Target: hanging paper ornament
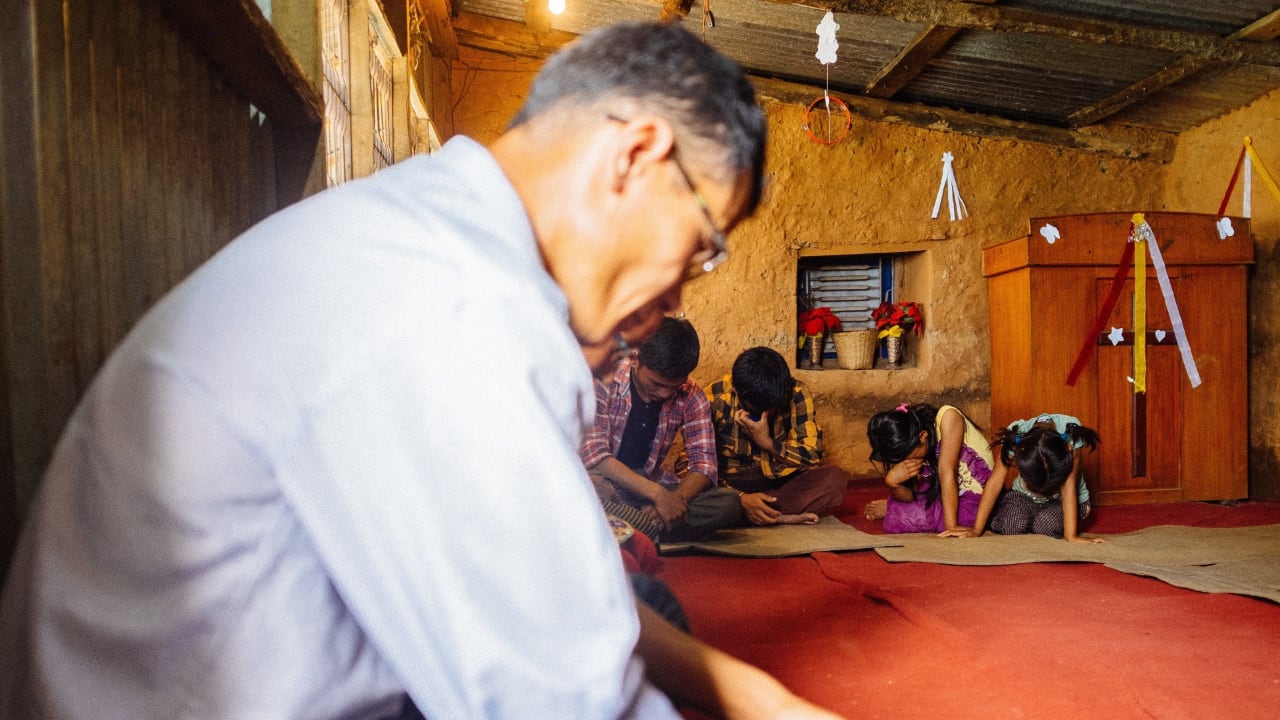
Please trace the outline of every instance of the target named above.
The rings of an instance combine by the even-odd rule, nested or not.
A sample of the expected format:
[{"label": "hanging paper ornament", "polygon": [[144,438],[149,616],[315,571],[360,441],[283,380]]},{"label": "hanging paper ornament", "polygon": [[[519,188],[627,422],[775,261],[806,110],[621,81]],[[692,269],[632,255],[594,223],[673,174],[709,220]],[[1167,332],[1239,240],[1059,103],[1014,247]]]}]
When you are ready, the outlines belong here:
[{"label": "hanging paper ornament", "polygon": [[837,61],[838,41],[835,35],[840,26],[835,22],[833,11],[827,11],[815,30],[819,38],[816,57],[824,66],[833,64]]},{"label": "hanging paper ornament", "polygon": [[947,199],[950,220],[955,221],[958,217],[962,218],[968,215],[967,208],[959,192],[952,164],[954,159],[951,152],[947,151],[942,155],[943,169],[940,184],[933,208],[931,217],[937,219],[944,193]]},{"label": "hanging paper ornament", "polygon": [[829,67],[837,61],[838,42],[836,34],[840,26],[834,21],[834,14],[827,10],[816,29],[818,40],[818,48],[815,56],[824,66],[827,76],[827,86],[822,97],[818,98],[807,107],[804,116],[803,128],[810,139],[820,144],[831,145],[840,141],[847,135],[851,127],[851,114],[846,104],[838,98],[831,97],[829,93]]},{"label": "hanging paper ornament", "polygon": [[1059,229],[1052,224],[1047,223],[1038,231],[1048,244],[1053,245],[1061,237]]}]

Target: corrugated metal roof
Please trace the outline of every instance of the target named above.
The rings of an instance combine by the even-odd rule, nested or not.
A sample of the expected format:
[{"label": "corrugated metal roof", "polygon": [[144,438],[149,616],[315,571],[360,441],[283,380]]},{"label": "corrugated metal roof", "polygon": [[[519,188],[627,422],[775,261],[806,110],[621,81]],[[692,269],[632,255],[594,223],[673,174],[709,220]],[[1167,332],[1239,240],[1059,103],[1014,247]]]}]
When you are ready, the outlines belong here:
[{"label": "corrugated metal roof", "polygon": [[[1280,86],[1280,3],[1255,0],[911,0],[809,0],[800,5],[758,0],[693,0],[681,23],[743,66],[752,76],[780,80],[788,97],[820,96],[825,89],[855,106],[864,100],[869,114],[926,114],[922,122],[936,122],[939,116],[952,125],[975,127],[988,118],[995,128],[1026,137],[1041,128],[1047,137],[1070,142],[1072,129],[1089,127],[1089,136],[1113,127],[1176,134],[1249,103]],[[460,43],[520,52],[519,36],[566,38],[616,21],[658,19],[662,4],[656,0],[567,0],[567,11],[540,29],[529,27],[525,0],[454,0]],[[835,11],[840,46],[836,64],[825,67],[816,59],[816,26],[827,9]],[[545,55],[557,42],[537,42],[523,49],[533,56]],[[521,31],[502,38],[489,18]]]}]

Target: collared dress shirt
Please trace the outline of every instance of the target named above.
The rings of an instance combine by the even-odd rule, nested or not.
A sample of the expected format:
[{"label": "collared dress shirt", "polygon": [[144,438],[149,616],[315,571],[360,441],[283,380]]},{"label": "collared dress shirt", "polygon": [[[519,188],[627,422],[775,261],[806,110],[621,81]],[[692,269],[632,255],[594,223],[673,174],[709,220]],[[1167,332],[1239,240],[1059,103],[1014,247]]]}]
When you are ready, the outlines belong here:
[{"label": "collared dress shirt", "polygon": [[491,155],[474,141],[456,137],[434,156],[413,158],[367,178],[318,194],[264,220],[215,255],[151,310],[105,364],[65,429],[24,531],[0,611],[0,718],[267,719],[379,718],[395,712],[407,694],[429,719],[678,717],[665,697],[644,682],[642,663],[632,655],[639,625],[616,545],[576,452],[593,412],[592,379],[567,323],[567,301],[543,267],[524,206]]}]

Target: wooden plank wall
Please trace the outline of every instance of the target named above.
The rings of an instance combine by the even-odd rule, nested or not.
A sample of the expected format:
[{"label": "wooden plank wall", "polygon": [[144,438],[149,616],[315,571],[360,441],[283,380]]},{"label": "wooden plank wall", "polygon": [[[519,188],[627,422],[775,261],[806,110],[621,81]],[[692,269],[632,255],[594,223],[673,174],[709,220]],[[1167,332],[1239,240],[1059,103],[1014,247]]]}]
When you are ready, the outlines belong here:
[{"label": "wooden plank wall", "polygon": [[7,567],[17,530],[63,425],[105,357],[140,317],[164,293],[238,233],[277,208],[277,152],[271,122],[265,120],[173,26],[156,0],[21,0],[0,26],[0,344],[0,578]]}]

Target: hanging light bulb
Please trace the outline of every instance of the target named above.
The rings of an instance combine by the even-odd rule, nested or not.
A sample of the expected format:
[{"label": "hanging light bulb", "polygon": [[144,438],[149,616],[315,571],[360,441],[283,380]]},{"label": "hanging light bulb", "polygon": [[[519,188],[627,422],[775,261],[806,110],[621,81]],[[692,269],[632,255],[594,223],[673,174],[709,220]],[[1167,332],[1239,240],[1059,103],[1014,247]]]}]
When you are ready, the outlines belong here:
[{"label": "hanging light bulb", "polygon": [[548,0],[548,10],[554,15],[560,16],[565,11],[566,7],[565,0]]}]

